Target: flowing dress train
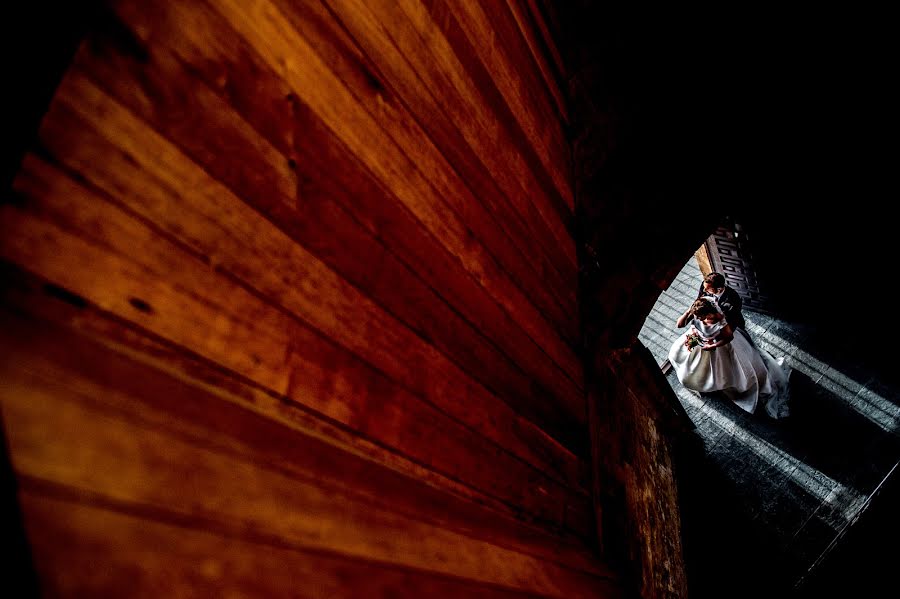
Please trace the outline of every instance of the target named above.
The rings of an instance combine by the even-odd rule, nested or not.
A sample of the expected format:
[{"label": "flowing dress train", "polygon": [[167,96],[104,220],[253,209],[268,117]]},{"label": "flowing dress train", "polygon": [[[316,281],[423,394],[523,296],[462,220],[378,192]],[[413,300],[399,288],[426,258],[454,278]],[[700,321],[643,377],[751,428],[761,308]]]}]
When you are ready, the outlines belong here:
[{"label": "flowing dress train", "polygon": [[723,320],[710,326],[698,319],[691,319],[689,329],[674,342],[668,354],[669,360],[682,384],[687,388],[703,393],[721,392],[743,410],[753,414],[760,405],[764,405],[768,415],[774,418],[782,418],[789,415],[789,392],[788,381],[790,369],[782,365],[783,359],[777,360],[750,342],[743,329],[735,329],[732,342],[705,352],[699,346],[689,350],[685,343],[688,335],[695,331],[703,341],[713,341],[727,323]]}]

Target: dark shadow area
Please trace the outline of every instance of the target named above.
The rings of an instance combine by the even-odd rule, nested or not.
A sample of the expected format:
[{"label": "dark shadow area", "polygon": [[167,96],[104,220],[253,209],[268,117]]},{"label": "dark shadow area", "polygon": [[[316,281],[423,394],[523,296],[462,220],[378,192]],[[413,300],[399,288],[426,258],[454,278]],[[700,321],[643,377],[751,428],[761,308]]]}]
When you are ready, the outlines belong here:
[{"label": "dark shadow area", "polygon": [[892,476],[885,483],[857,523],[850,527],[834,548],[801,582],[795,589],[796,597],[803,599],[817,599],[833,597],[878,597],[896,596],[898,592],[895,570],[897,552],[893,547],[900,534],[900,513],[896,510],[900,502],[900,477]]},{"label": "dark shadow area", "polygon": [[46,0],[42,2],[24,2],[10,3],[5,7],[2,28],[2,56],[0,63],[7,89],[15,91],[5,95],[4,137],[0,144],[0,181],[6,189],[17,170],[26,149],[33,142],[39,123],[64,72],[68,66],[83,36],[101,12],[102,3],[92,0],[76,3],[59,0]]},{"label": "dark shadow area", "polygon": [[[900,441],[851,408],[839,397],[800,372],[794,371],[791,377],[792,416],[782,421],[776,421],[758,413],[742,420],[742,425],[747,431],[781,449],[807,465],[835,480],[863,492],[870,491],[880,480],[892,464],[893,456],[900,456]],[[723,399],[717,404],[717,409],[727,409],[731,413],[738,409]],[[882,456],[886,462],[872,464],[871,459]],[[876,439],[883,447],[872,447]],[[862,464],[870,467],[860,468]]]},{"label": "dark shadow area", "polygon": [[[686,548],[692,597],[789,597],[794,584],[848,524],[900,454],[896,433],[900,383],[890,292],[898,252],[892,204],[897,192],[891,165],[895,98],[890,81],[896,36],[889,32],[885,16],[842,8],[719,9],[711,15],[679,6],[666,13],[584,0],[579,5],[592,7],[592,17],[575,21],[586,33],[575,38],[596,40],[591,59],[599,65],[596,104],[619,117],[611,121],[625,142],[612,149],[631,157],[624,175],[635,195],[666,198],[635,218],[637,202],[603,203],[601,235],[637,254],[650,245],[616,237],[612,229],[630,218],[641,221],[643,237],[665,244],[670,255],[688,256],[689,249],[671,240],[673,230],[692,243],[698,218],[731,216],[745,227],[755,247],[753,263],[765,281],[775,315],[763,329],[774,346],[792,346],[782,354],[799,361],[793,375],[793,416],[782,423],[745,415],[729,403],[686,395],[677,380],[672,385],[697,427],[698,441],[685,443],[679,463]],[[679,282],[681,300],[654,310],[653,329],[640,338],[660,360],[679,333],[670,324],[695,296],[700,278]],[[618,198],[611,184],[600,188],[599,196]],[[840,554],[829,568],[841,571]],[[755,453],[744,441],[757,440]],[[892,543],[884,550],[897,559]]]},{"label": "dark shadow area", "polygon": [[18,498],[17,484],[13,468],[10,462],[4,422],[0,419],[0,486],[0,543],[3,557],[0,572],[4,589],[10,597],[40,597],[40,587],[24,525]]},{"label": "dark shadow area", "polygon": [[[809,302],[818,305],[807,313],[792,318],[789,314],[778,314],[779,318],[772,321],[767,332],[795,345],[811,354],[815,359],[832,367],[861,387],[874,385],[878,394],[900,407],[900,369],[895,359],[899,354],[889,326],[890,305],[869,297],[864,291],[855,289],[856,284],[849,280],[844,280],[848,273],[852,275],[862,273],[862,269],[848,268],[847,272],[836,268],[831,277],[837,286],[849,288],[830,293],[810,285],[809,293],[821,296]],[[888,275],[893,271],[886,269],[877,280],[888,285]],[[829,317],[817,313],[823,310],[834,310]]]},{"label": "dark shadow area", "polygon": [[687,575],[692,598],[749,597],[772,597],[790,588],[790,581],[797,566],[779,546],[768,529],[760,525],[748,501],[747,493],[740,480],[735,480],[727,471],[728,465],[712,459],[702,438],[692,434],[681,440],[677,456],[678,480]]},{"label": "dark shadow area", "polygon": [[[831,568],[841,568],[841,560],[848,559],[848,568],[862,569],[853,556],[831,548],[853,543],[855,538],[872,538],[878,526],[857,526],[854,522],[886,517],[888,531],[893,517],[884,507],[863,512],[867,506],[885,506],[887,493],[869,499],[900,458],[900,438],[896,427],[898,387],[882,379],[858,360],[859,355],[827,343],[829,337],[809,325],[744,311],[752,325],[754,342],[777,357],[783,357],[794,367],[791,377],[791,417],[774,421],[761,410],[749,415],[719,394],[697,395],[685,389],[671,372],[668,379],[696,427],[695,439],[683,440],[678,465],[687,564],[693,597],[796,596],[795,586],[824,555]],[[883,551],[897,557],[894,545],[887,545]]]}]

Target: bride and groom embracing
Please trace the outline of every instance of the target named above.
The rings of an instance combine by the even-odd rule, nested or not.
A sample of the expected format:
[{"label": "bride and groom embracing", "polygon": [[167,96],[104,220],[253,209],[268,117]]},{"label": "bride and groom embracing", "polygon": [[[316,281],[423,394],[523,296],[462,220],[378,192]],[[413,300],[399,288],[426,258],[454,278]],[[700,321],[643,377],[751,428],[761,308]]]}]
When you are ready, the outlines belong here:
[{"label": "bride and groom embracing", "polygon": [[742,301],[736,291],[725,284],[724,276],[719,273],[711,273],[704,278],[697,300],[676,320],[679,328],[690,325],[688,331],[676,340],[669,351],[668,358],[682,384],[689,389],[702,393],[720,392],[743,410],[753,413],[762,405],[771,418],[782,418],[789,415],[788,396],[788,379],[790,370],[752,342],[746,332],[744,319],[741,313]]}]

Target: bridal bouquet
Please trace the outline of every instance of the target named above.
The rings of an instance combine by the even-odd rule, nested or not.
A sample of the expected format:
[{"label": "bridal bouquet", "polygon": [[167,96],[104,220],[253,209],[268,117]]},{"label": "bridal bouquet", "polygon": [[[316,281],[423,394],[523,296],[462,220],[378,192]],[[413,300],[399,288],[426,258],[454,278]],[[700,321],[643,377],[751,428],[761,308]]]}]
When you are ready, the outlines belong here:
[{"label": "bridal bouquet", "polygon": [[699,346],[703,344],[703,342],[699,334],[696,330],[692,330],[686,335],[686,339],[684,343],[685,347],[690,351],[695,347]]}]

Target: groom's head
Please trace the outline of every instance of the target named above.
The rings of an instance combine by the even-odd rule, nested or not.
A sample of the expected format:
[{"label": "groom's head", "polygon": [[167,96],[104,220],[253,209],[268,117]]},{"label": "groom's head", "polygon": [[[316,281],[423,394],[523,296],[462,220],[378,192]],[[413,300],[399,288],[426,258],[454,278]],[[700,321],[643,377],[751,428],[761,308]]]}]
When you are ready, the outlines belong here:
[{"label": "groom's head", "polygon": [[725,279],[722,274],[715,272],[711,272],[704,277],[703,284],[703,288],[705,292],[718,295],[725,289]]}]

